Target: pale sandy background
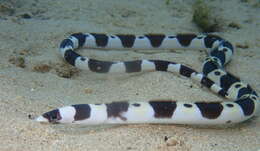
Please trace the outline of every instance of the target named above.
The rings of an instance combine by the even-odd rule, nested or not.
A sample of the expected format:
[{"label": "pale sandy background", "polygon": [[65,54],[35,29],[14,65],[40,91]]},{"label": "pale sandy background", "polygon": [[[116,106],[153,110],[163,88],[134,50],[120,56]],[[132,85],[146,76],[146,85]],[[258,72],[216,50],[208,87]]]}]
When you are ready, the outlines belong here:
[{"label": "pale sandy background", "polygon": [[[173,0],[168,6],[164,0],[64,0],[1,0],[0,25],[0,139],[0,150],[17,151],[52,150],[109,150],[120,151],[124,150],[187,151],[255,151],[260,150],[260,118],[256,117],[249,121],[229,128],[219,127],[202,128],[193,126],[175,125],[146,125],[100,126],[85,126],[49,125],[37,123],[29,119],[27,115],[37,116],[56,107],[79,103],[95,103],[125,100],[145,100],[162,98],[193,101],[200,100],[222,100],[207,90],[201,89],[200,86],[187,79],[170,74],[157,72],[137,74],[98,74],[85,71],[80,71],[71,78],[63,78],[57,75],[57,68],[65,64],[58,53],[58,46],[62,39],[75,32],[132,33],[136,34],[147,33],[164,33],[171,34],[183,32],[190,32],[199,33],[198,29],[192,21],[192,1]],[[209,5],[213,7],[215,12],[223,21],[223,29],[217,34],[229,40],[235,45],[249,45],[247,49],[237,48],[234,58],[226,69],[230,71],[252,85],[260,93],[260,8],[251,3],[243,2],[236,0],[209,1]],[[94,58],[110,60],[127,60],[144,58],[163,59],[191,65],[197,69],[201,69],[201,62],[206,53],[202,51],[175,51],[159,50],[150,52],[140,51],[113,50],[109,51],[85,50],[83,54]],[[52,67],[51,71],[44,73],[34,72],[33,67],[40,64],[46,64]],[[25,60],[25,69],[12,64],[10,59],[22,56]],[[237,29],[227,26],[232,22],[239,24],[241,28]],[[22,14],[29,14],[32,19],[22,19]]]}]

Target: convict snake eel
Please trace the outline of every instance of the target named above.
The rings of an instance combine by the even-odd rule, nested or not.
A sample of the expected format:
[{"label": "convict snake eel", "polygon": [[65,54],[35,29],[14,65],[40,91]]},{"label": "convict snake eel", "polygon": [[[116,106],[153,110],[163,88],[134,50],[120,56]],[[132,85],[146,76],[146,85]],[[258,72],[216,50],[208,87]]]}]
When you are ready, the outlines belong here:
[{"label": "convict snake eel", "polygon": [[[208,88],[215,93],[225,98],[229,99],[229,101],[219,102],[206,102],[198,101],[193,103],[171,100],[152,100],[144,102],[135,101],[131,102],[119,102],[96,104],[79,104],[58,108],[43,114],[36,119],[36,121],[54,123],[96,124],[118,123],[119,124],[142,123],[161,123],[184,124],[226,124],[242,122],[254,116],[259,108],[260,101],[256,92],[247,84],[243,83],[240,79],[224,70],[224,66],[229,62],[233,54],[234,49],[231,43],[218,36],[209,34],[196,35],[194,34],[178,34],[174,35],[154,34],[150,34],[138,36],[134,35],[113,35],[93,33],[76,33],[65,39],[60,44],[59,52],[68,63],[80,69],[93,71],[99,73],[124,72],[128,73],[145,71],[149,70],[162,71],[178,74],[182,76],[190,78],[195,81]],[[187,66],[170,61],[160,60],[149,60],[119,61],[102,61],[82,56],[73,50],[83,47],[88,48],[109,49],[122,48],[131,49],[206,49],[208,54],[203,63],[202,72],[198,72]]]}]

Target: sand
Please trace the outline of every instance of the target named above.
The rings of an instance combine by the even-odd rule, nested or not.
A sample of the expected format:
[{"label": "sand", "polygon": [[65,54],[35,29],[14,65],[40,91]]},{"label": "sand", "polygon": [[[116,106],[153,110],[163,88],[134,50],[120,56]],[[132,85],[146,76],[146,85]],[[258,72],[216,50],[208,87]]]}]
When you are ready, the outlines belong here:
[{"label": "sand", "polygon": [[[167,73],[156,72],[132,74],[99,74],[86,71],[79,71],[67,66],[57,52],[60,41],[70,34],[76,32],[130,33],[134,34],[151,33],[164,33],[171,34],[185,32],[199,33],[200,31],[192,21],[191,1],[173,0],[167,6],[163,0],[141,0],[137,1],[115,0],[88,0],[78,0],[74,1],[66,0],[55,1],[51,0],[40,1],[36,0],[1,0],[0,18],[0,135],[0,150],[16,151],[50,150],[111,150],[116,151],[131,150],[178,151],[256,151],[260,149],[260,120],[259,116],[244,123],[228,127],[205,127],[178,125],[150,125],[146,124],[134,125],[75,126],[67,125],[55,125],[41,124],[32,120],[27,116],[35,117],[56,107],[79,103],[97,103],[127,100],[145,100],[162,98],[189,101],[203,100],[208,101],[223,100],[207,90],[201,89],[199,85],[187,79]],[[254,5],[252,1],[244,2],[236,0],[228,1],[208,1],[218,16],[223,19],[223,28],[217,34],[229,40],[235,45],[249,46],[246,48],[237,48],[232,62],[228,65],[227,70],[241,77],[260,93],[260,9]],[[146,51],[116,50],[107,51],[89,50],[81,53],[90,57],[106,60],[128,60],[145,58],[154,59],[163,59],[186,64],[200,71],[202,58],[205,57],[205,52],[192,50],[182,51],[177,50],[173,51],[167,50]],[[62,78],[59,73],[64,70],[73,72],[73,76],[69,78]],[[42,73],[35,70],[35,66],[46,64],[46,72]],[[231,22],[239,23],[240,29],[228,27]],[[20,60],[24,58],[24,63]]]}]

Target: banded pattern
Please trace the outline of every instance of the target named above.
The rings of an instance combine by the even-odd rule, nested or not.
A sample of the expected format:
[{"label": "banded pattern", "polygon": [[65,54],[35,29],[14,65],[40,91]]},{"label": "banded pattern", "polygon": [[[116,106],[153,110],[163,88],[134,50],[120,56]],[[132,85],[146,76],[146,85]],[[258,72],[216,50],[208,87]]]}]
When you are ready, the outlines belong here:
[{"label": "banded pattern", "polygon": [[[219,102],[194,102],[196,103],[173,101],[175,100],[153,100],[145,102],[116,102],[105,104],[82,104],[67,106],[50,111],[37,118],[36,121],[42,122],[59,123],[94,124],[117,123],[164,123],[187,124],[219,124],[236,123],[244,121],[252,117],[259,109],[259,99],[257,93],[247,84],[243,83],[240,79],[229,73],[223,70],[225,65],[229,62],[233,53],[234,49],[231,43],[218,36],[214,35],[179,34],[175,35],[149,34],[140,36],[132,35],[111,35],[92,33],[76,33],[61,42],[60,49],[61,54],[68,63],[78,68],[85,70],[89,70],[100,73],[119,72],[139,72],[149,70],[172,72],[199,82],[204,86],[208,88],[215,93],[233,101]],[[203,68],[201,73],[187,66],[170,61],[160,60],[140,60],[121,62],[123,61],[103,61],[84,57],[74,51],[75,49],[84,47],[87,48],[96,48],[109,49],[113,48],[142,49],[206,49],[208,54],[203,63]]]}]

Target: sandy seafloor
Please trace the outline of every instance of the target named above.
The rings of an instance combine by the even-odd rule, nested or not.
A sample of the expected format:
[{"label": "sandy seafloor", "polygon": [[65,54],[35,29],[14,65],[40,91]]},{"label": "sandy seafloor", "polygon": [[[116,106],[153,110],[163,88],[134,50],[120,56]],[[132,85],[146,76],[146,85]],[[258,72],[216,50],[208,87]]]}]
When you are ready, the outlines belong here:
[{"label": "sandy seafloor", "polygon": [[[192,21],[191,1],[174,0],[167,6],[163,0],[134,0],[130,1],[124,0],[42,0],[1,0],[0,4],[10,8],[0,13],[0,128],[0,150],[16,151],[55,150],[94,150],[121,151],[125,150],[186,151],[255,151],[260,150],[260,117],[256,117],[244,123],[229,127],[204,127],[181,125],[151,125],[147,124],[114,126],[78,126],[41,124],[29,119],[27,115],[37,116],[56,107],[79,103],[98,103],[115,101],[128,100],[170,99],[189,101],[216,101],[221,99],[188,79],[173,75],[168,73],[156,72],[133,74],[99,74],[81,70],[70,78],[63,78],[58,76],[54,68],[59,68],[59,64],[66,64],[57,52],[60,41],[70,34],[76,32],[128,33],[134,34],[151,33],[164,33],[168,34],[181,33],[199,33],[200,31]],[[215,13],[222,19],[221,23],[223,27],[221,31],[214,33],[223,37],[236,45],[248,45],[247,49],[237,48],[232,62],[228,65],[227,70],[241,77],[260,93],[260,8],[248,3],[237,0],[221,1],[208,1],[213,8]],[[193,50],[181,51],[171,51],[167,50],[145,51],[117,50],[106,51],[92,50],[82,50],[81,53],[90,57],[105,60],[129,60],[146,58],[153,59],[163,59],[186,64],[200,70],[202,60],[206,52]],[[33,68],[40,64],[46,64],[55,67],[46,73],[35,72]],[[10,63],[13,57],[23,57],[25,61],[25,69]],[[232,22],[239,24],[241,28],[237,29],[227,26]],[[28,14],[33,18],[27,19],[22,19],[21,14]]]}]

